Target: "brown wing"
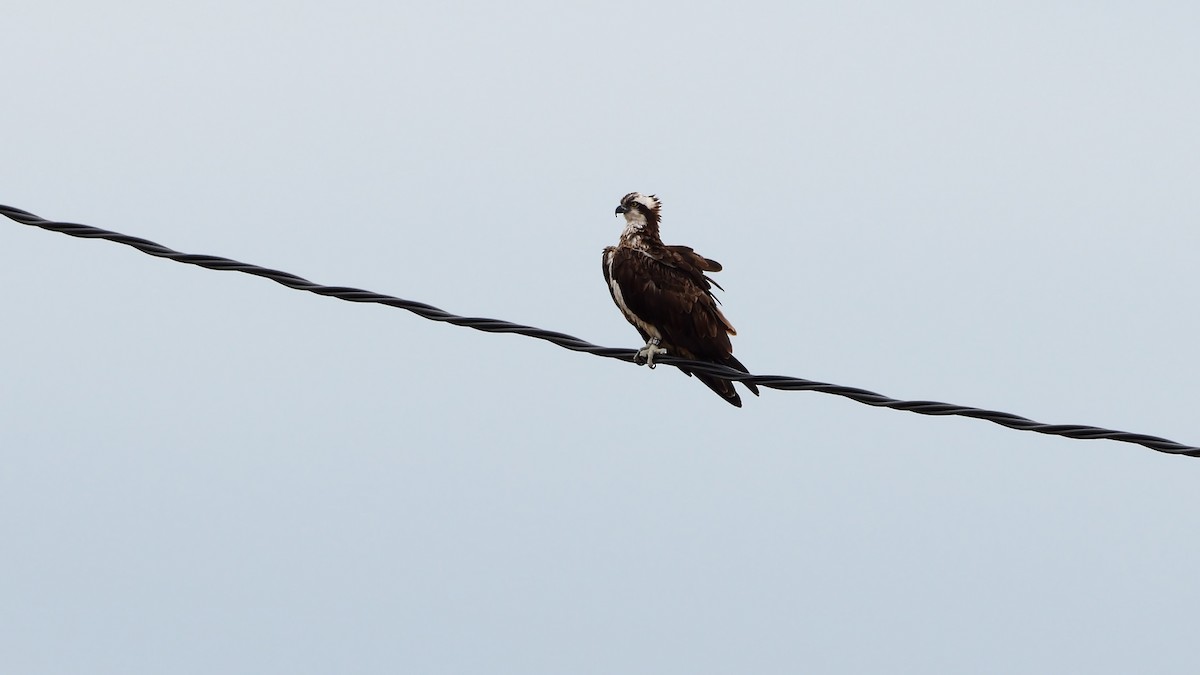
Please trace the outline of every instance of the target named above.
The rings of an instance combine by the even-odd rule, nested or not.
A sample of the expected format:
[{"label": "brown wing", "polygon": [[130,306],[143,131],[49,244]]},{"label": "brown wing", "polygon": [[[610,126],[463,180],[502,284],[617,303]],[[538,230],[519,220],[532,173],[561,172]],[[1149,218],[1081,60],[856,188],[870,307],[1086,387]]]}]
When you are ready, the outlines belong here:
[{"label": "brown wing", "polygon": [[[678,256],[682,258],[689,263],[692,267],[705,272],[718,272],[722,270],[721,264],[714,260],[706,258],[698,254],[690,247],[678,245],[673,245],[665,247]],[[719,289],[724,290],[719,284],[706,275],[701,274],[702,279],[709,284]],[[714,301],[720,304],[720,300],[713,295]]]},{"label": "brown wing", "polygon": [[638,331],[644,340],[649,340],[650,336],[631,312],[623,300],[624,294],[619,292],[610,273],[615,255],[618,249],[612,246],[604,248],[602,259],[602,271],[606,284],[614,303],[621,311],[625,317]]},{"label": "brown wing", "polygon": [[711,292],[711,285],[696,262],[704,262],[706,267],[720,269],[718,265],[690,251],[664,249],[650,253],[618,246],[611,254],[611,278],[619,288],[625,306],[636,319],[654,328],[661,338],[664,346],[679,356],[723,362],[731,356],[732,350],[729,335],[734,334],[733,328],[721,312]]},{"label": "brown wing", "polygon": [[[729,337],[736,332],[721,312],[711,291],[711,282],[702,271],[720,271],[720,264],[696,254],[689,247],[673,246],[657,250],[652,254],[626,247],[606,247],[602,259],[602,271],[614,302],[645,340],[657,335],[670,353],[687,358],[714,361],[744,372],[749,372],[733,355]],[[741,400],[731,381],[696,373],[698,379],[732,405],[741,407]],[[751,392],[758,395],[755,384],[744,383]],[[692,370],[680,368],[686,375],[693,376]]]},{"label": "brown wing", "polygon": [[671,253],[678,257],[683,259],[693,267],[703,271],[712,272],[718,272],[722,270],[722,266],[717,261],[706,258],[695,252],[691,247],[676,245],[664,246]]}]

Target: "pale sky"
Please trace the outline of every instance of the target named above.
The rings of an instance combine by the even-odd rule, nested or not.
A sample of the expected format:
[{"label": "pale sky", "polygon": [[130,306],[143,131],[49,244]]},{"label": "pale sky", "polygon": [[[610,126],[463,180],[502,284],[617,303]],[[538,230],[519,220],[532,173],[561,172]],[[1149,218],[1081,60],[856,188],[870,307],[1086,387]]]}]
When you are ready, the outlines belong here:
[{"label": "pale sky", "polygon": [[[1196,673],[1195,607],[1200,606],[1200,462],[1121,443],[1038,436],[971,419],[922,417],[819,394],[766,391],[737,410],[668,366],[651,371],[517,336],[481,334],[387,308],[319,298],[252,277],[180,265],[107,242],[76,239],[0,219],[0,284],[8,301],[0,345],[0,672],[9,673],[926,673]],[[562,331],[605,346],[639,346],[602,283],[599,253],[622,229],[612,210],[627,191],[655,193],[664,201],[663,239],[717,259],[737,356],[755,373],[788,375],[1022,414],[1042,422],[1105,426],[1199,444],[1196,251],[1200,250],[1200,7],[1194,3],[681,3],[18,2],[3,8],[0,203],[157,241],[185,252],[218,255],[436,305],[457,314],[498,318]]]}]

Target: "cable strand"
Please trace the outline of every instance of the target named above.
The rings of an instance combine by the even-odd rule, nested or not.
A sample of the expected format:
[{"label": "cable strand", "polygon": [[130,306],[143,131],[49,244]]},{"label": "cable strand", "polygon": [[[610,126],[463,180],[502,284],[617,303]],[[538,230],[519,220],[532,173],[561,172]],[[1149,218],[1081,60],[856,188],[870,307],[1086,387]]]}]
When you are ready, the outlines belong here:
[{"label": "cable strand", "polygon": [[[188,254],[175,251],[152,241],[82,224],[50,221],[18,208],[0,205],[0,214],[20,223],[81,238],[105,239],[131,247],[150,255],[213,270],[239,272],[265,278],[290,288],[352,302],[379,304],[405,310],[428,320],[448,323],[490,333],[513,333],[545,341],[570,350],[633,363],[638,350],[598,346],[564,333],[488,318],[458,316],[431,305],[351,287],[325,286],[284,271],[270,269],[217,256]],[[1009,428],[1076,439],[1104,439],[1135,444],[1167,454],[1200,457],[1200,447],[1186,445],[1160,437],[1083,425],[1057,425],[1040,423],[1014,414],[934,401],[910,401],[894,399],[869,390],[785,376],[747,374],[722,365],[663,355],[656,362],[728,380],[744,382],[784,391],[810,391],[843,397],[863,404],[932,416],[959,416],[984,420]]]}]

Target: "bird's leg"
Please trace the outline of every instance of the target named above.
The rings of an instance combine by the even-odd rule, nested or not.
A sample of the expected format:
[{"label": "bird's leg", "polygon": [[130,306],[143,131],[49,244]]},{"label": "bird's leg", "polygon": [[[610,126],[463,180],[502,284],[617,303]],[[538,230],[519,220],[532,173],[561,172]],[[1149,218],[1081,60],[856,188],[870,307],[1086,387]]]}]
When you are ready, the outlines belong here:
[{"label": "bird's leg", "polygon": [[635,364],[640,359],[644,357],[650,369],[654,369],[656,366],[654,359],[655,355],[668,353],[666,349],[659,346],[660,342],[660,338],[656,337],[652,337],[647,342],[645,346],[638,351],[634,358]]}]

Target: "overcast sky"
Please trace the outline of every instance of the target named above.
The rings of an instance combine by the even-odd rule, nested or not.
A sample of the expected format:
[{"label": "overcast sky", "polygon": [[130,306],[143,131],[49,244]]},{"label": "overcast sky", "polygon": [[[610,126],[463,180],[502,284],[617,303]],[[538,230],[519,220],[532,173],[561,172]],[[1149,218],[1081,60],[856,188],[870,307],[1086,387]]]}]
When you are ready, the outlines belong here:
[{"label": "overcast sky", "polygon": [[[391,309],[302,294],[258,278],[174,264],[109,242],[83,240],[0,220],[0,284],[5,298],[0,363],[0,671],[7,673],[834,673],[1197,672],[1200,462],[1126,444],[1037,436],[970,419],[923,417],[820,394],[766,391],[737,410],[669,366],[650,371],[518,336],[477,333]],[[820,3],[581,3],[17,2],[3,8],[0,203],[150,239],[185,252],[218,255],[433,304],[458,314],[499,318],[566,332],[605,346],[637,347],[639,338],[611,303],[600,273],[600,251],[619,237],[618,199],[636,189],[664,200],[663,239],[717,259],[737,356],[755,373],[789,375],[1017,413],[1044,422],[1100,425],[1200,444],[1197,252],[1200,248],[1200,10],[1194,2]]]}]

